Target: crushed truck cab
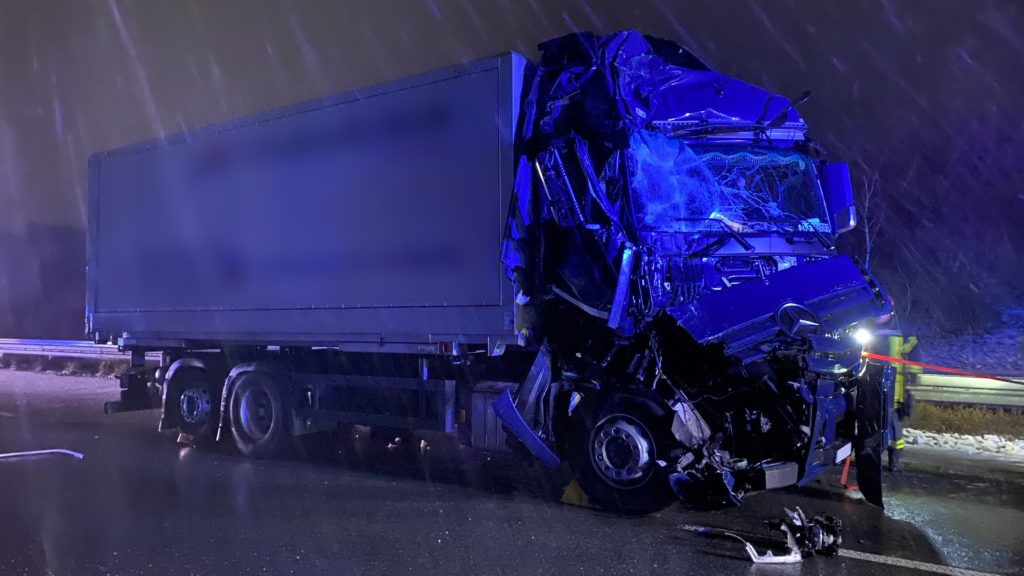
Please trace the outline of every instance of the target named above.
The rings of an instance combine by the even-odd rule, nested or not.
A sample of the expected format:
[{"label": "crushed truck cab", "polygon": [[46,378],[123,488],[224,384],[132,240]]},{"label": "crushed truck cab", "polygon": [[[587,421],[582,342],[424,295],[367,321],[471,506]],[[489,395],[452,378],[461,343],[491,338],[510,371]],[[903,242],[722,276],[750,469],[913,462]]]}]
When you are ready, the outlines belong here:
[{"label": "crushed truck cab", "polygon": [[518,293],[517,329],[522,339],[543,342],[550,354],[551,378],[518,391],[520,395],[549,396],[552,410],[534,410],[522,415],[531,428],[574,466],[585,492],[605,506],[642,513],[663,505],[670,492],[692,505],[738,503],[746,492],[805,483],[855,452],[866,499],[881,506],[878,468],[887,392],[886,372],[865,362],[853,333],[864,322],[891,311],[887,296],[867,272],[835,249],[836,236],[856,224],[847,166],[826,161],[791,100],[715,72],[679,45],[630,32],[604,36],[574,34],[541,44],[542,59],[528,77],[519,129],[515,208],[510,219],[504,262]]}]

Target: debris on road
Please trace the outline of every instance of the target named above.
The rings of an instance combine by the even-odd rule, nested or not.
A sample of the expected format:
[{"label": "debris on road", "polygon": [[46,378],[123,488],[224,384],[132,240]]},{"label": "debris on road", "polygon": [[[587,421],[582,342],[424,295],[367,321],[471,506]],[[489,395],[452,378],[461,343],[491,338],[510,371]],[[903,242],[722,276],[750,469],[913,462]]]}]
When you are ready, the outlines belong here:
[{"label": "debris on road", "polygon": [[777,530],[786,534],[786,553],[777,555],[771,549],[762,554],[758,553],[756,548],[747,540],[756,539],[768,542],[769,546],[783,544],[754,534],[744,534],[748,539],[741,536],[736,532],[718,528],[688,525],[681,526],[682,529],[702,535],[735,538],[744,544],[747,553],[755,564],[787,564],[800,562],[804,558],[816,556],[835,556],[839,554],[839,547],[842,542],[841,534],[842,522],[834,516],[823,514],[808,519],[800,507],[796,507],[794,511],[784,507],[785,517],[766,521],[767,526],[772,530]]},{"label": "debris on road", "polygon": [[775,556],[771,550],[765,552],[765,554],[758,554],[755,547],[753,545],[737,535],[730,533],[726,533],[726,535],[734,537],[744,544],[745,548],[751,559],[754,563],[763,564],[788,564],[797,563],[802,561],[802,555],[799,549],[790,545],[790,551],[787,555]]},{"label": "debris on road", "polygon": [[29,457],[61,454],[70,456],[77,459],[84,459],[84,454],[64,449],[44,449],[42,450],[24,451],[18,452],[0,453],[0,459],[11,459]]},{"label": "debris on road", "polygon": [[780,530],[787,535],[787,544],[791,551],[798,550],[803,557],[811,557],[816,555],[833,556],[837,554],[842,541],[840,532],[842,528],[842,522],[834,516],[823,514],[814,517],[808,520],[801,508],[796,507],[794,512],[785,507],[785,518],[773,520],[767,523],[771,529]]}]

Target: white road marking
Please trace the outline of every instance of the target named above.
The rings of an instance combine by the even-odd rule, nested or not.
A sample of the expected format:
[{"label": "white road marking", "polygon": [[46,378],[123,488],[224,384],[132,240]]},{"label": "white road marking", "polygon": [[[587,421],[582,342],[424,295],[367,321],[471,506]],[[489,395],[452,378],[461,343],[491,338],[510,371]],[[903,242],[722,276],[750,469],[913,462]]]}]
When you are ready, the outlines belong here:
[{"label": "white road marking", "polygon": [[872,562],[899,567],[909,568],[939,574],[954,576],[996,576],[991,573],[977,571],[961,568],[941,565],[880,555],[846,549],[839,549],[839,556],[847,558]]}]

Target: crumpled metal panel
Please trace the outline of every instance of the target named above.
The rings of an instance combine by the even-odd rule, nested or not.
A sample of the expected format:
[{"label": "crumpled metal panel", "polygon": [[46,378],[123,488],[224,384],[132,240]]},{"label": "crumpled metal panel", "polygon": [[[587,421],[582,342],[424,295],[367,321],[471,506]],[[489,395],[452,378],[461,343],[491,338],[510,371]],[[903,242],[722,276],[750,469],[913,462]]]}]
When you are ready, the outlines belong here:
[{"label": "crumpled metal panel", "polygon": [[[788,99],[742,81],[714,71],[684,48],[670,41],[644,36],[634,31],[624,31],[604,36],[583,33],[571,34],[542,43],[539,47],[542,54],[527,102],[527,122],[523,136],[526,141],[537,141],[575,131],[586,136],[596,133],[606,134],[641,129],[655,122],[702,118],[721,118],[752,123],[775,117],[788,106]],[[803,123],[795,109],[789,109],[783,117],[786,123]]]},{"label": "crumpled metal panel", "polygon": [[[803,126],[802,119],[785,98],[714,71],[687,50],[670,41],[647,37],[631,30],[603,36],[579,32],[541,43],[541,58],[524,83],[521,121],[517,131],[517,152],[520,156],[515,184],[516,199],[503,251],[503,263],[508,277],[516,283],[517,291],[531,297],[553,282],[538,281],[543,234],[539,231],[545,220],[555,220],[559,225],[590,224],[591,231],[569,240],[574,250],[605,254],[603,265],[617,271],[624,243],[638,244],[639,232],[624,196],[628,191],[627,175],[618,172],[623,164],[619,155],[640,132],[665,122],[709,121],[754,123],[780,116],[784,122]],[[755,204],[762,213],[773,213],[781,210],[770,198],[762,202],[749,191],[696,186],[712,177],[695,173],[693,193],[685,198],[702,217],[745,209]],[[589,309],[607,315],[609,302],[604,291],[592,291],[597,299],[589,300],[577,289],[594,278],[575,279],[572,265],[548,272],[561,277],[560,290],[573,296]],[[569,163],[568,156],[586,173],[563,179],[557,178]],[[646,197],[650,206],[658,203],[655,188]],[[674,211],[679,197],[662,202]],[[601,236],[593,228],[603,227],[611,233]],[[741,170],[736,164],[728,169]],[[561,150],[559,158],[552,151]]]}]

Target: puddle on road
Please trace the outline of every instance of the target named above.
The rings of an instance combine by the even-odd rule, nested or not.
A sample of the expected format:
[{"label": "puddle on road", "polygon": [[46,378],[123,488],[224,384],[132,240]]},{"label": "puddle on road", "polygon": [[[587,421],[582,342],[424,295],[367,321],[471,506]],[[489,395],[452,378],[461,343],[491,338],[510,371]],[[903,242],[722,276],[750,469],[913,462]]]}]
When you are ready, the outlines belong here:
[{"label": "puddle on road", "polygon": [[1017,528],[1024,525],[1024,509],[1006,504],[1007,496],[1012,500],[1016,499],[1000,490],[1021,491],[1021,487],[1009,488],[984,483],[984,492],[977,487],[969,486],[969,491],[949,490],[942,486],[935,486],[932,491],[923,486],[890,488],[886,496],[886,515],[894,519],[910,522],[922,530],[942,553],[950,565],[969,569],[1004,573],[1016,571],[1024,562],[1024,534]]}]

